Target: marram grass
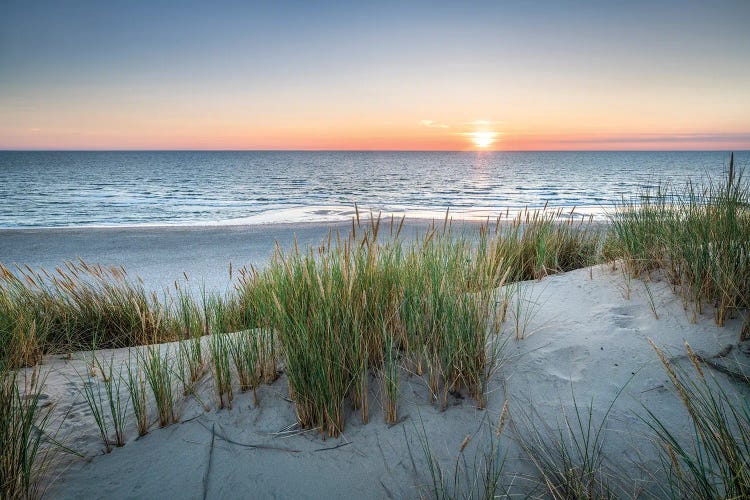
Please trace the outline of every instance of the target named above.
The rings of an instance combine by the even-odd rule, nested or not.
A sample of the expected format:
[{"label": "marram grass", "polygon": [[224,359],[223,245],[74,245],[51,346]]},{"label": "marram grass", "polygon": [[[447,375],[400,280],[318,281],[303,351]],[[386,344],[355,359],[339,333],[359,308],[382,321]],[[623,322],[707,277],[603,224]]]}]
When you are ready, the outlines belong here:
[{"label": "marram grass", "polygon": [[[295,402],[302,427],[316,428],[335,437],[343,428],[343,404],[349,398],[353,407],[362,409],[362,420],[367,422],[366,381],[369,367],[383,374],[383,395],[387,421],[396,421],[399,358],[435,357],[433,377],[440,380],[445,392],[458,389],[462,384],[478,396],[486,366],[488,300],[480,300],[467,289],[475,277],[471,247],[464,242],[438,236],[433,228],[422,241],[407,245],[396,239],[378,240],[380,224],[376,219],[368,228],[357,228],[346,238],[330,238],[328,244],[317,252],[296,250],[286,256],[279,251],[266,276],[273,284],[274,325],[284,354],[292,398]],[[406,284],[418,286],[418,291]]]},{"label": "marram grass", "polygon": [[[497,363],[497,344],[491,341],[505,316],[498,313],[495,288],[516,280],[533,279],[593,262],[599,234],[587,223],[562,218],[562,214],[525,212],[509,224],[485,225],[475,234],[455,233],[449,221],[429,227],[420,238],[407,242],[399,238],[403,222],[383,223],[375,216],[366,224],[354,220],[350,235],[330,234],[320,247],[278,253],[263,272],[252,267],[233,270],[235,287],[225,295],[203,293],[197,298],[177,284],[161,298],[145,290],[139,279],[130,279],[122,268],[106,268],[81,261],[64,265],[53,273],[28,269],[0,269],[0,332],[3,361],[13,367],[35,364],[44,353],[131,346],[180,340],[175,353],[161,353],[155,346],[139,351],[138,362],[127,378],[140,433],[147,432],[144,386],[148,386],[156,404],[161,427],[174,421],[176,397],[171,379],[178,378],[186,395],[209,368],[213,372],[219,406],[231,405],[233,376],[238,377],[240,390],[256,389],[257,385],[274,381],[282,361],[301,424],[335,436],[343,429],[343,406],[347,400],[361,415],[363,422],[369,421],[368,374],[382,374],[384,407],[390,421],[397,417],[398,377],[402,369],[428,377],[434,401],[444,408],[450,392],[465,390],[481,408],[485,405],[486,381]],[[200,338],[214,333],[205,346]],[[502,303],[508,306],[507,290]]]},{"label": "marram grass", "polygon": [[232,374],[231,369],[230,340],[227,334],[216,334],[211,335],[209,342],[209,348],[211,355],[211,366],[213,367],[214,383],[217,399],[218,408],[227,408],[231,409],[234,396],[232,388]]},{"label": "marram grass", "polygon": [[750,319],[747,312],[750,307],[750,184],[741,172],[736,172],[731,158],[726,177],[717,180],[709,178],[702,186],[689,183],[681,187],[663,186],[641,193],[639,199],[624,202],[612,216],[612,232],[606,248],[613,256],[622,257],[627,271],[636,276],[646,275],[657,269],[663,270],[695,322],[708,306],[713,306],[714,316],[717,325],[722,326],[728,318],[744,314],[742,339],[750,338]]},{"label": "marram grass", "polygon": [[155,295],[147,293],[139,280],[130,280],[123,268],[96,266],[80,261],[66,263],[52,272],[34,271],[29,268],[19,268],[14,272],[0,264],[0,335],[3,359],[13,366],[33,365],[47,352],[67,352],[95,348],[109,348],[143,344],[155,341],[176,340],[176,334],[164,320],[167,315],[165,308]]},{"label": "marram grass", "polygon": [[672,361],[665,352],[649,339],[689,417],[693,436],[692,446],[687,444],[679,438],[678,430],[673,423],[665,421],[649,410],[647,422],[655,434],[667,480],[661,484],[664,494],[674,497],[702,499],[725,498],[750,498],[750,404],[744,395],[733,394],[722,387],[722,382],[701,366],[702,361],[686,342],[687,359],[691,362],[683,366]]},{"label": "marram grass", "polygon": [[0,498],[36,498],[42,495],[41,477],[52,457],[54,439],[47,434],[51,423],[52,407],[43,407],[41,398],[43,382],[37,378],[38,372],[35,370],[30,380],[21,380],[17,372],[8,370],[0,365]]},{"label": "marram grass", "polygon": [[143,369],[146,381],[153,395],[157,409],[157,414],[160,427],[165,427],[177,421],[177,416],[175,407],[176,403],[173,384],[174,366],[175,361],[170,354],[169,349],[163,346],[155,345],[149,345],[137,353],[140,357],[139,362]]}]

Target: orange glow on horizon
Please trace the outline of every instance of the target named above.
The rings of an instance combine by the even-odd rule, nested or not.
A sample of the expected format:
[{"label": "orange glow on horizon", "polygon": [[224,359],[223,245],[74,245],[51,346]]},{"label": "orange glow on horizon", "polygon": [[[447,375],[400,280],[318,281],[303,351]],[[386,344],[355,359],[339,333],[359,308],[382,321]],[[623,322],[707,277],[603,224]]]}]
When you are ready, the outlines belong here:
[{"label": "orange glow on horizon", "polygon": [[319,100],[286,92],[276,95],[249,95],[238,101],[223,93],[213,92],[187,105],[188,97],[175,90],[176,97],[156,93],[133,105],[117,101],[88,102],[67,94],[47,97],[37,108],[7,107],[10,111],[0,112],[0,149],[115,149],[276,150],[402,150],[471,151],[592,150],[750,150],[750,130],[741,106],[717,106],[710,98],[703,102],[693,99],[691,108],[678,106],[685,95],[674,101],[646,102],[652,108],[646,121],[635,99],[644,97],[624,93],[616,109],[573,100],[564,102],[540,88],[527,90],[527,99],[514,101],[517,95],[501,91],[488,97],[467,89],[451,92],[461,98],[436,104],[434,99],[410,93],[386,103],[337,95]]},{"label": "orange glow on horizon", "polygon": [[260,125],[240,120],[200,120],[152,118],[147,121],[125,120],[110,128],[99,122],[80,128],[73,128],[67,123],[43,124],[3,135],[5,142],[0,149],[83,149],[106,150],[116,149],[147,150],[168,149],[223,150],[364,150],[467,151],[601,150],[659,150],[750,149],[750,138],[739,128],[720,134],[696,130],[664,128],[662,132],[644,132],[634,127],[611,127],[606,130],[570,126],[569,130],[556,128],[547,123],[517,125],[509,122],[471,121],[466,120],[440,121],[423,119],[394,121],[382,119],[368,123],[356,123],[347,117],[327,122],[308,120],[289,122],[272,118]]}]

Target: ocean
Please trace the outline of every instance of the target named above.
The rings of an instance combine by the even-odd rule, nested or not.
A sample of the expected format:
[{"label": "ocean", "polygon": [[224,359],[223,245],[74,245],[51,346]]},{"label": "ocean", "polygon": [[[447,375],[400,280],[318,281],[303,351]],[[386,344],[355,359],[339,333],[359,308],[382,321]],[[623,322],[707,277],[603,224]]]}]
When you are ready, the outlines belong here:
[{"label": "ocean", "polygon": [[[577,207],[576,213],[603,217],[619,200],[632,198],[645,188],[666,182],[677,184],[720,176],[727,168],[729,153],[712,151],[652,152],[376,152],[246,151],[110,151],[70,152],[0,151],[0,228],[35,227],[248,224],[344,220],[351,217],[356,203],[361,211],[442,219],[447,208],[454,218],[480,219],[527,207]],[[734,156],[740,168],[750,160],[750,152],[739,152]]]}]

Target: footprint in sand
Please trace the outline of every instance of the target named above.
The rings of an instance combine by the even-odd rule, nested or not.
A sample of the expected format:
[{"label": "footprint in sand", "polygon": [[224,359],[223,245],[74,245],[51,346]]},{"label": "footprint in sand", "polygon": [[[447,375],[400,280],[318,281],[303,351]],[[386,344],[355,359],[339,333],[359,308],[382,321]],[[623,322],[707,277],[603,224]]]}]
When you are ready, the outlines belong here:
[{"label": "footprint in sand", "polygon": [[615,307],[610,310],[610,316],[614,325],[620,328],[629,328],[632,324],[634,316],[633,315],[633,306],[618,306],[620,307]]},{"label": "footprint in sand", "polygon": [[589,350],[578,346],[559,349],[549,352],[545,356],[549,360],[559,360],[556,362],[549,362],[545,363],[549,375],[566,381],[577,382],[583,380],[583,372],[588,362],[589,357]]}]

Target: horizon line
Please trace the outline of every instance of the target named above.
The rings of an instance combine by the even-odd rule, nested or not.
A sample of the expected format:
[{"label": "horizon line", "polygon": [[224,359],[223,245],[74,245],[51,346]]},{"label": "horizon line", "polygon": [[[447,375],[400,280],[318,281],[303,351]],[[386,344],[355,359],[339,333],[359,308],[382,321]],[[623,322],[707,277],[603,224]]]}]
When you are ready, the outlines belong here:
[{"label": "horizon line", "polygon": [[733,148],[709,149],[516,149],[489,149],[485,150],[461,149],[324,149],[300,149],[296,148],[286,149],[277,148],[269,149],[240,149],[230,148],[224,149],[192,148],[125,148],[121,149],[115,148],[110,149],[104,148],[91,149],[81,148],[67,148],[63,149],[39,148],[22,149],[16,148],[0,148],[0,152],[404,152],[427,153],[508,153],[557,152],[750,152],[750,149]]}]

